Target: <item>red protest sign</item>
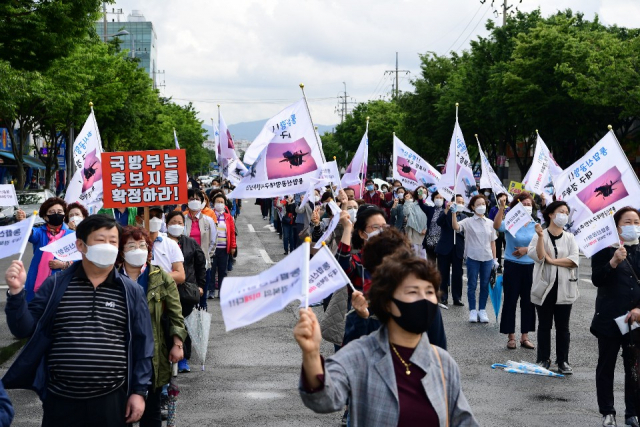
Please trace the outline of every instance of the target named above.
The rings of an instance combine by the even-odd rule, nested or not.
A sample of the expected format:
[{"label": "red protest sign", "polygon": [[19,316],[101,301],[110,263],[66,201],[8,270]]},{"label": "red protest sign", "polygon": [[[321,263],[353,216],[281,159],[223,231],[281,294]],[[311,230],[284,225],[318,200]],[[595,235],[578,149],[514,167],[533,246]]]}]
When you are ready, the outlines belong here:
[{"label": "red protest sign", "polygon": [[174,204],[183,204],[188,202],[187,187],[186,152],[181,149],[175,150],[159,150],[120,152],[105,152],[101,154],[104,193],[103,200],[104,208],[114,208]]}]

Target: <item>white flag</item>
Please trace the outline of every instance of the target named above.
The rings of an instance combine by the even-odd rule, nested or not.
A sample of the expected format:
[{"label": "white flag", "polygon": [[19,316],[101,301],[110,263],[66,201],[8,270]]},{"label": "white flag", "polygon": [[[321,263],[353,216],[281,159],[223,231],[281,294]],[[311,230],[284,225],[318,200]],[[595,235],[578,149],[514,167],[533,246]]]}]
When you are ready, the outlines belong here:
[{"label": "white flag", "polygon": [[576,237],[576,242],[580,250],[586,257],[590,257],[602,249],[612,246],[616,246],[620,244],[620,239],[617,230],[613,215],[609,215],[608,217],[599,221],[595,221],[581,230],[581,231]]},{"label": "white flag", "polygon": [[513,197],[504,186],[502,182],[493,169],[488,159],[482,149],[478,140],[478,146],[481,159],[481,169],[480,188],[491,188],[493,192],[496,196],[501,193],[506,194],[509,202],[513,200]]},{"label": "white flag", "polygon": [[0,186],[0,206],[4,207],[11,206],[17,206],[19,205],[14,185],[12,184],[4,184]]},{"label": "white flag", "polygon": [[332,253],[327,246],[323,246],[311,259],[309,263],[309,299],[308,303],[312,304],[320,302],[334,292],[343,287],[350,281]]},{"label": "white flag", "polygon": [[625,153],[616,138],[614,133],[610,131],[578,161],[563,171],[554,181],[556,185],[556,198],[567,202],[571,209],[570,220],[568,226],[578,241],[584,238],[580,235],[590,229],[593,224],[597,223],[600,228],[609,224],[608,216],[613,215],[618,209],[628,206],[640,209],[640,183]]},{"label": "white flag", "polygon": [[255,276],[239,277],[227,277],[223,279],[220,295],[220,303],[225,326],[228,331],[251,324],[260,320],[275,312],[279,311],[295,300],[303,300],[306,291],[303,287],[302,275],[304,264],[309,262],[305,249],[306,243],[297,248],[281,261],[270,268]]},{"label": "white flag", "polygon": [[173,129],[174,137],[175,149],[180,149],[180,148],[176,132],[175,128]]},{"label": "white flag", "polygon": [[437,189],[442,175],[436,169],[423,159],[414,151],[407,146],[398,138],[394,134],[393,139],[393,178],[400,181],[403,187],[411,191],[415,190],[418,186],[424,186],[428,189],[433,192]]},{"label": "white flag", "polygon": [[342,178],[341,183],[342,188],[352,187],[356,193],[356,198],[361,198],[362,194],[363,180],[366,179],[367,172],[368,152],[368,122],[367,124],[366,129],[359,146],[351,162],[347,168]]},{"label": "white flag", "polygon": [[333,216],[327,228],[314,247],[314,249],[318,249],[322,246],[322,242],[327,240],[331,234],[335,229],[339,223],[340,219],[341,210],[333,200],[326,205],[331,209]]},{"label": "white flag", "polygon": [[301,201],[301,206],[305,206],[307,202],[311,201],[311,196],[314,195],[316,189],[321,189],[325,185],[325,181],[321,179],[314,178],[310,178],[311,184],[308,189],[305,193]]},{"label": "white flag", "polygon": [[77,237],[75,233],[70,233],[59,239],[41,248],[42,251],[52,253],[56,259],[63,261],[78,261],[82,260],[82,254],[77,250],[76,243]]},{"label": "white flag", "polygon": [[223,157],[228,159],[237,158],[234,143],[232,137],[220,110],[219,111],[219,122],[218,126],[219,132],[219,139],[220,151]]},{"label": "white flag", "polygon": [[554,179],[564,171],[558,166],[545,143],[538,133],[535,151],[533,157],[531,166],[523,180],[524,188],[528,191],[537,194],[544,192],[550,195],[554,194]]},{"label": "white flag", "polygon": [[504,222],[505,228],[514,238],[517,232],[524,226],[533,220],[532,216],[525,210],[523,204],[519,202],[512,208],[508,211],[504,218]]},{"label": "white flag", "polygon": [[268,121],[259,137],[269,138],[265,145],[263,140],[257,140],[251,145],[262,146],[262,150],[252,163],[246,160],[253,157],[245,155],[244,161],[251,164],[244,176],[235,189],[228,197],[237,199],[250,198],[263,198],[276,197],[283,194],[294,194],[307,191],[311,178],[317,178],[317,172],[323,164],[322,155],[316,139],[316,134],[303,99],[288,107]]},{"label": "white flag", "polygon": [[440,182],[439,192],[444,195],[446,199],[452,200],[454,195],[458,194],[462,195],[467,205],[472,197],[479,194],[477,188],[466,144],[462,132],[456,119],[454,129],[451,140],[445,171],[442,175]]},{"label": "white flag", "polygon": [[319,174],[319,178],[328,184],[339,185],[340,187],[341,183],[340,176],[337,165],[336,160],[324,163],[321,169]]},{"label": "white flag", "polygon": [[95,213],[102,207],[103,191],[101,156],[103,151],[98,128],[94,113],[92,109],[81,131],[78,135],[73,145],[73,159],[76,167],[76,171],[69,184],[65,196],[65,201],[69,204],[74,202],[78,202],[85,206],[91,213]]},{"label": "white flag", "polygon": [[32,216],[25,220],[6,226],[0,227],[0,259],[8,257],[16,254],[20,254],[20,260],[24,253],[37,214],[33,214]]}]

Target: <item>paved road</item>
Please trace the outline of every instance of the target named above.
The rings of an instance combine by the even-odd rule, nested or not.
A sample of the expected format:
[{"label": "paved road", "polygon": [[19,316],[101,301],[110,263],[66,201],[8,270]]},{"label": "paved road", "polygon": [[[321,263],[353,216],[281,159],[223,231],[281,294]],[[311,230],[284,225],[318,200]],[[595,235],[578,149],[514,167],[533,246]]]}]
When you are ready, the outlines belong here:
[{"label": "paved road", "polygon": [[[179,398],[178,420],[180,426],[337,426],[342,414],[315,414],[302,405],[296,390],[300,364],[300,352],[292,337],[292,329],[297,319],[297,310],[294,304],[258,323],[229,333],[225,333],[218,300],[209,305],[213,316],[211,337],[205,371],[200,371],[194,359],[191,373],[180,375],[181,394]],[[460,366],[463,389],[481,425],[498,427],[563,425],[568,426],[601,425],[597,409],[594,375],[597,358],[596,340],[588,331],[594,305],[595,289],[588,280],[590,273],[587,260],[582,258],[580,287],[581,297],[574,306],[571,322],[572,338],[570,360],[576,374],[565,379],[515,375],[490,369],[491,364],[508,360],[525,360],[535,362],[535,351],[520,349],[510,351],[506,349],[506,337],[498,333],[495,325],[467,324],[467,309],[454,307],[443,312],[450,352]],[[262,219],[257,206],[247,202],[238,221],[240,257],[232,274],[239,276],[255,274],[283,258],[282,243]],[[27,391],[10,391],[16,410],[15,426],[35,426],[40,424],[41,416],[40,404],[34,393]],[[616,376],[616,400],[619,412],[623,413],[622,369],[619,365]],[[0,316],[0,333],[7,334],[4,319]],[[332,347],[324,343],[323,354],[331,355]],[[0,368],[4,374],[9,362]]]}]

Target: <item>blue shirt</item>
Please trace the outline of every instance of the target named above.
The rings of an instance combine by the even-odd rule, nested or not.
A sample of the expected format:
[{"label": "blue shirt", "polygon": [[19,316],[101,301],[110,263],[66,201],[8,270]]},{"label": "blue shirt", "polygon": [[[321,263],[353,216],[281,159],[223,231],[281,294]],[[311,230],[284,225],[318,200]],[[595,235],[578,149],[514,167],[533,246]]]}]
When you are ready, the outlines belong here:
[{"label": "blue shirt", "polygon": [[114,217],[119,224],[124,227],[128,225],[128,216],[129,212],[126,208],[124,213],[121,212],[117,209],[113,209],[114,215]]},{"label": "blue shirt", "polygon": [[504,254],[504,259],[519,264],[533,264],[534,260],[527,255],[522,256],[520,259],[512,255],[516,247],[528,247],[533,237],[536,233],[535,228],[536,223],[532,220],[518,231],[515,237],[511,235],[511,233],[506,231],[505,222],[503,221],[498,231],[503,232],[505,237],[506,247]]}]

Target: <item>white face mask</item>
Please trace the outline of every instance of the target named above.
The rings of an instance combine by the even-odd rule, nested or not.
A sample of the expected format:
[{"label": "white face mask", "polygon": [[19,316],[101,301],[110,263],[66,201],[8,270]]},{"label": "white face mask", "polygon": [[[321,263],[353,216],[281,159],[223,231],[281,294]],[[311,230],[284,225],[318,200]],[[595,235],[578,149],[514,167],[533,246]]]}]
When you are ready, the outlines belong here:
[{"label": "white face mask", "polygon": [[178,237],[184,233],[184,226],[176,224],[167,227],[167,230],[169,234],[175,237]]},{"label": "white face mask", "polygon": [[621,231],[620,234],[620,238],[625,242],[630,242],[637,241],[638,239],[638,234],[637,227],[633,225],[626,225],[620,227]]},{"label": "white face mask", "polygon": [[216,203],[214,206],[215,211],[219,213],[220,213],[224,212],[225,208],[225,204],[223,203]]},{"label": "white face mask", "polygon": [[367,240],[368,240],[379,234],[383,231],[382,228],[378,228],[380,229],[375,230],[370,233],[366,233],[365,231],[365,234],[367,234]]},{"label": "white face mask", "polygon": [[111,244],[103,243],[105,244],[86,245],[87,251],[85,255],[88,260],[93,263],[96,267],[101,268],[108,268],[112,267],[115,263],[119,252],[117,247]]},{"label": "white face mask", "polygon": [[458,208],[458,212],[462,212],[465,208],[465,204],[463,203],[457,203]]},{"label": "white face mask", "polygon": [[439,199],[439,198],[434,200],[434,203],[436,207],[442,207],[444,202],[444,199]]},{"label": "white face mask", "polygon": [[73,222],[76,227],[82,222],[83,218],[79,216],[74,216],[70,218],[69,217],[69,222]]},{"label": "white face mask", "polygon": [[152,233],[158,232],[160,230],[163,223],[162,219],[158,218],[151,218],[149,221],[149,231]]},{"label": "white face mask", "polygon": [[523,206],[525,211],[530,215],[531,215],[533,211],[533,207],[531,206]]},{"label": "white face mask", "polygon": [[349,214],[352,224],[355,224],[356,220],[357,210],[353,208],[350,208],[346,210]]},{"label": "white face mask", "polygon": [[188,189],[192,189],[192,183],[189,182],[187,186]]},{"label": "white face mask", "polygon": [[561,213],[557,213],[553,219],[553,221],[558,227],[562,228],[567,224],[568,220],[568,215]]},{"label": "white face mask", "polygon": [[148,258],[148,250],[140,249],[134,249],[136,250],[129,251],[124,253],[124,258],[126,262],[130,265],[134,267],[140,267],[146,263]]},{"label": "white face mask", "polygon": [[213,188],[211,189],[216,190],[220,188],[220,187],[215,185],[211,187]]},{"label": "white face mask", "polygon": [[477,205],[474,209],[475,213],[479,215],[484,215],[486,211],[486,205]]},{"label": "white face mask", "polygon": [[188,208],[192,211],[200,211],[202,208],[202,202],[201,202],[198,200],[189,200],[188,204]]},{"label": "white face mask", "polygon": [[487,191],[488,192],[484,192],[484,195],[487,197],[489,197],[491,193]]}]

